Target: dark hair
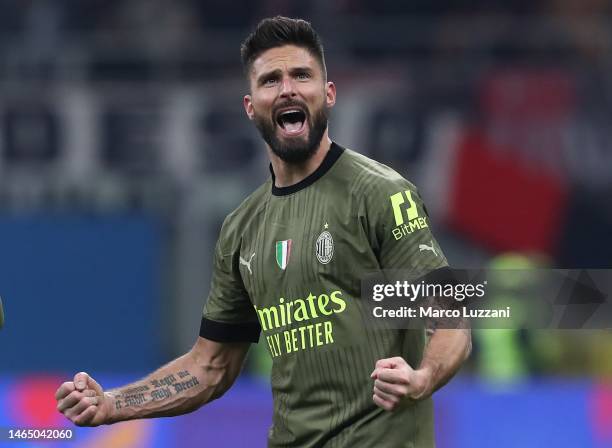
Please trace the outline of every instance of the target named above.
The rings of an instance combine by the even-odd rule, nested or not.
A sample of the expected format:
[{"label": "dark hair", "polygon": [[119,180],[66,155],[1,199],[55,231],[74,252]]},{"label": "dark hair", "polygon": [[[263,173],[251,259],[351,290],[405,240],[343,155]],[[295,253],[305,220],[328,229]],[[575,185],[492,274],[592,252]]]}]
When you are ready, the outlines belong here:
[{"label": "dark hair", "polygon": [[326,71],[323,46],[320,38],[309,22],[301,19],[294,19],[281,16],[277,16],[272,18],[267,18],[260,21],[255,29],[244,41],[241,46],[241,55],[242,63],[245,73],[248,75],[254,60],[267,50],[285,45],[293,45],[307,49],[318,61],[325,75]]}]

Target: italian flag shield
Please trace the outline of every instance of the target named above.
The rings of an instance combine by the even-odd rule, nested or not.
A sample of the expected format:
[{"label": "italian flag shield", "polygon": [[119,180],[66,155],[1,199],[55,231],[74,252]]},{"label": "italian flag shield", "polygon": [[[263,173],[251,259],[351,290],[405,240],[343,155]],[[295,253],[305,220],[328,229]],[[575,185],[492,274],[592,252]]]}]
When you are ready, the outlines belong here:
[{"label": "italian flag shield", "polygon": [[278,265],[282,270],[286,269],[289,259],[291,251],[292,240],[290,238],[289,240],[279,241],[276,242],[276,260]]}]

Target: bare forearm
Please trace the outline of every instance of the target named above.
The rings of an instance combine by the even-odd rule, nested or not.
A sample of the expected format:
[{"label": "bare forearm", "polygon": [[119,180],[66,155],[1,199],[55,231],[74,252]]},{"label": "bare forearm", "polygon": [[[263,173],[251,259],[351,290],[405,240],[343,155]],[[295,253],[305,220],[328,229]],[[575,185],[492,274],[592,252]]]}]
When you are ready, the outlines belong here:
[{"label": "bare forearm", "polygon": [[191,351],[164,366],[141,380],[126,386],[106,392],[107,397],[111,398],[111,407],[112,411],[108,423],[141,418],[148,418],[180,415],[194,411],[206,403],[219,397],[230,387],[234,379],[238,375],[241,363],[232,362],[222,356],[200,358]]},{"label": "bare forearm", "polygon": [[471,351],[471,333],[469,329],[438,329],[432,335],[426,347],[424,355],[419,370],[428,371],[430,380],[430,384],[427,391],[428,396],[444,385],[455,375],[469,355]]},{"label": "bare forearm", "polygon": [[208,395],[206,381],[196,367],[189,355],[184,355],[159,369],[141,380],[125,386],[105,392],[106,396],[111,398],[111,404],[112,412],[109,423],[131,419],[178,415],[195,410],[205,402],[205,396]]}]

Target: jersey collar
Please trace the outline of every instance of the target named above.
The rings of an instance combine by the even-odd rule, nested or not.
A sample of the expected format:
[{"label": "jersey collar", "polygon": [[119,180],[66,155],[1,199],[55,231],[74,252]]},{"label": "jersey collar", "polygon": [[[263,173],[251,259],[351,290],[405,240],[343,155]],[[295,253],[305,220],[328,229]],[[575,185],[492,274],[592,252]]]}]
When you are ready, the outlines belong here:
[{"label": "jersey collar", "polygon": [[272,194],[276,196],[283,196],[295,193],[311,185],[329,171],[334,164],[342,154],[344,152],[344,148],[332,141],[330,148],[323,161],[315,171],[298,183],[285,187],[275,187],[275,176],[271,164],[269,166],[272,178]]}]

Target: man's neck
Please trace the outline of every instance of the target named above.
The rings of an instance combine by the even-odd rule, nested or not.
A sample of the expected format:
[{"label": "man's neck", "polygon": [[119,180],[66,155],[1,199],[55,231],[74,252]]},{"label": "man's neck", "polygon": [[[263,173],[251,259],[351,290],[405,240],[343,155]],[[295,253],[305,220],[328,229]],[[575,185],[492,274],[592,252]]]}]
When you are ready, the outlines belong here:
[{"label": "man's neck", "polygon": [[285,162],[277,156],[268,148],[268,152],[275,178],[275,186],[281,188],[293,185],[298,183],[314,172],[321,164],[325,158],[331,146],[331,142],[326,131],[320,142],[319,146],[313,156],[301,164],[289,164]]}]

